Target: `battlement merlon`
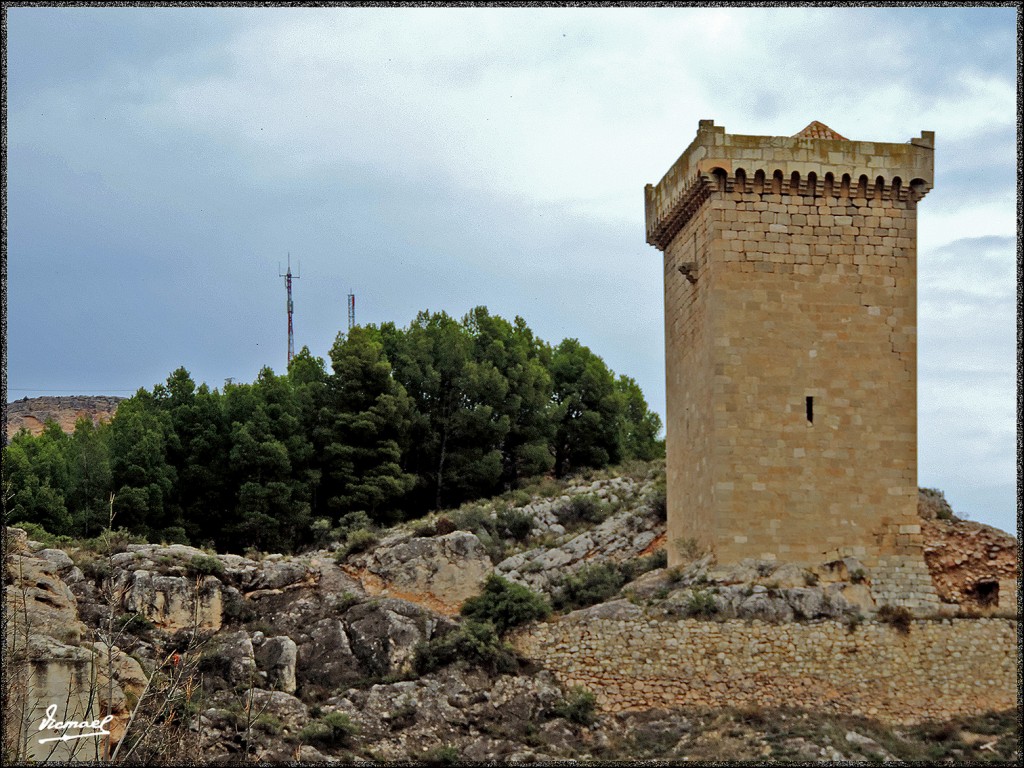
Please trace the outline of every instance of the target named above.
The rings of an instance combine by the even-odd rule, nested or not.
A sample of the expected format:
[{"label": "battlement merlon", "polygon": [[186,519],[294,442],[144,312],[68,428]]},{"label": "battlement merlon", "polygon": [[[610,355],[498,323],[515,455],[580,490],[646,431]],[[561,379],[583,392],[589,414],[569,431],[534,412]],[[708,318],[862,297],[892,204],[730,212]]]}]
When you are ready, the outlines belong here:
[{"label": "battlement merlon", "polygon": [[647,242],[663,250],[712,191],[719,190],[733,192],[738,182],[742,191],[804,195],[821,197],[846,195],[891,198],[913,202],[924,196],[933,187],[934,167],[934,131],[923,131],[920,137],[901,144],[797,136],[789,137],[730,134],[711,120],[700,120],[696,137],[657,185],[646,184],[645,195]]}]

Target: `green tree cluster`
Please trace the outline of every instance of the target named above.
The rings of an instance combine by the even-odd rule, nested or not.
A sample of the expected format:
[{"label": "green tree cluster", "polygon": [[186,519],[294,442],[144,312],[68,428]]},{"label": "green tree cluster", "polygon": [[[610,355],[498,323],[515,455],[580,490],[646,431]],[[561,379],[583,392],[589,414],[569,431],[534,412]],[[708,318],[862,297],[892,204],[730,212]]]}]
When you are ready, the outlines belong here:
[{"label": "green tree cluster", "polygon": [[9,520],[36,523],[55,535],[90,536],[107,523],[113,494],[114,525],[155,540],[211,544],[226,551],[261,550],[288,551],[313,542],[321,528],[329,530],[357,513],[378,526],[509,490],[525,478],[549,472],[562,476],[584,467],[600,467],[632,458],[651,459],[663,451],[658,415],[650,411],[635,380],[611,372],[600,358],[573,338],[552,347],[536,337],[521,317],[510,322],[478,306],[459,321],[444,313],[421,312],[405,329],[390,323],[353,328],[338,335],[326,363],[303,347],[282,376],[265,367],[252,384],[228,384],[221,390],[196,385],[187,370],[178,367],[165,382],[123,401],[110,424],[96,427],[84,419],[69,436],[52,423],[36,438],[23,431],[4,449],[3,478]]}]

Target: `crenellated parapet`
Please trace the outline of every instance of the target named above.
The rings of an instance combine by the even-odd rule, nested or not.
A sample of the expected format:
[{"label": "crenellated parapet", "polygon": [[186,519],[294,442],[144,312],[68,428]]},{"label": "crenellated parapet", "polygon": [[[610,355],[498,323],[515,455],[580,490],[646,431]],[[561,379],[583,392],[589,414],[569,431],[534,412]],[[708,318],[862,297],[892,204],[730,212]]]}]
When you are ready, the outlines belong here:
[{"label": "crenellated parapet", "polygon": [[912,206],[933,187],[934,132],[926,131],[905,144],[885,143],[846,140],[817,123],[792,137],[732,135],[709,120],[701,120],[696,138],[658,184],[645,187],[646,229],[648,243],[664,250],[686,223],[713,194],[798,196],[829,204],[836,198],[897,201]]}]

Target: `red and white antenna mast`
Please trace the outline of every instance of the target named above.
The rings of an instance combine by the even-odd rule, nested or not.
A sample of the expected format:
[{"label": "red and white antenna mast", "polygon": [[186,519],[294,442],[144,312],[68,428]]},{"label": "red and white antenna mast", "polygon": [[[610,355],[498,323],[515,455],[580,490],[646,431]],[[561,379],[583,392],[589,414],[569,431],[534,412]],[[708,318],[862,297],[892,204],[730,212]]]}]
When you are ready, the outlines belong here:
[{"label": "red and white antenna mast", "polygon": [[347,295],[348,325],[348,330],[351,330],[355,324],[355,294],[350,291]]},{"label": "red and white antenna mast", "polygon": [[288,257],[288,267],[286,273],[281,274],[279,265],[279,277],[284,277],[287,291],[287,307],[288,329],[288,346],[287,361],[290,366],[294,353],[293,311],[292,286],[292,279],[299,279],[300,275],[292,275],[290,267],[290,251]]}]

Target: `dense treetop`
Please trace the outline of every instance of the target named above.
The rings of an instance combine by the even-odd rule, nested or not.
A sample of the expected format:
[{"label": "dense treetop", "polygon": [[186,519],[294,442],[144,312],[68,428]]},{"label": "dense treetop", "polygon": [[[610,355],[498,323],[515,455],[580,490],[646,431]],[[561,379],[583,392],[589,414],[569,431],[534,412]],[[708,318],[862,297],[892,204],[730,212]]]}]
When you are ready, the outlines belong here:
[{"label": "dense treetop", "polygon": [[3,451],[3,483],[8,521],[39,524],[52,534],[88,537],[110,523],[154,540],[212,545],[223,551],[262,550],[289,551],[312,542],[317,525],[343,525],[354,517],[387,524],[512,489],[525,478],[551,472],[561,477],[584,467],[600,467],[634,458],[647,460],[663,453],[658,414],[651,412],[636,381],[609,371],[603,360],[573,338],[553,347],[537,338],[519,316],[512,323],[478,306],[459,321],[444,313],[421,312],[405,329],[390,323],[355,327],[339,335],[330,351],[330,367],[303,347],[282,376],[265,367],[252,384],[226,384],[222,390],[197,386],[186,369],[177,368],[166,381],[123,401],[110,423],[96,426],[84,418],[69,435],[52,423],[37,438],[22,430]]}]

